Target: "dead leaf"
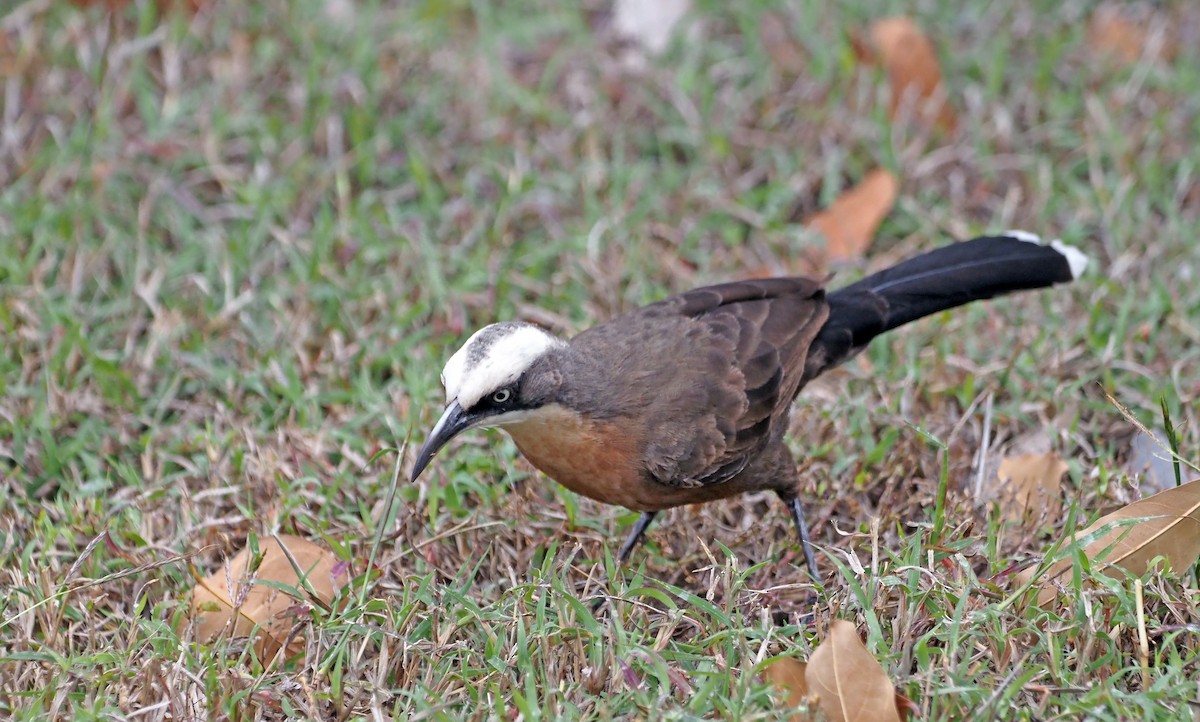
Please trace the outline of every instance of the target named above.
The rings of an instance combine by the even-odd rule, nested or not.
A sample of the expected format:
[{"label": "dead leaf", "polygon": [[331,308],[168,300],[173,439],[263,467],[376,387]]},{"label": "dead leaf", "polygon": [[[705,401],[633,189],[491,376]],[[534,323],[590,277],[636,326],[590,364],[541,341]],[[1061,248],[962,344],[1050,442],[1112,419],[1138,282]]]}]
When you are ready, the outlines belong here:
[{"label": "dead leaf", "polygon": [[837,620],[831,624],[826,638],[812,654],[805,672],[807,688],[818,697],[820,708],[830,722],[881,722],[901,719],[897,706],[895,688],[882,667],[863,645],[853,624],[844,620]]},{"label": "dead leaf", "polygon": [[826,209],[811,216],[805,221],[806,225],[820,232],[826,239],[826,258],[830,261],[845,261],[861,257],[872,241],[880,224],[893,207],[897,196],[899,184],[895,176],[884,169],[876,169],[869,172],[858,185],[844,192]]},{"label": "dead leaf", "polygon": [[814,701],[809,694],[807,683],[805,678],[807,665],[795,659],[787,657],[781,657],[769,663],[763,671],[763,676],[765,680],[788,692],[787,704],[791,709],[807,704],[809,709],[807,714],[797,712],[791,716],[791,722],[806,722],[813,719]]},{"label": "dead leaf", "polygon": [[616,0],[614,8],[614,25],[618,34],[636,42],[652,55],[659,55],[667,48],[674,30],[690,9],[690,0],[659,0],[655,2],[645,2],[641,0]]},{"label": "dead leaf", "polygon": [[[1174,488],[1176,484],[1175,467],[1172,459],[1169,455],[1152,436],[1139,430],[1132,440],[1130,454],[1125,466],[1129,474],[1139,478],[1139,493],[1150,494]],[[1166,438],[1165,431],[1157,427],[1152,433],[1158,438]]]},{"label": "dead leaf", "polygon": [[1031,455],[1042,455],[1050,453],[1053,445],[1053,440],[1050,434],[1050,429],[1038,427],[1030,430],[1016,436],[1008,443],[1006,456]]},{"label": "dead leaf", "polygon": [[915,23],[908,17],[900,16],[876,21],[869,27],[870,49],[859,48],[865,59],[880,63],[887,74],[891,93],[889,113],[894,121],[900,110],[909,104],[915,103],[916,117],[946,132],[952,132],[956,126],[956,116],[948,102],[939,64],[934,46]]},{"label": "dead leaf", "polygon": [[[1123,570],[1134,576],[1144,575],[1154,557],[1164,557],[1173,570],[1180,572],[1192,566],[1200,556],[1200,478],[1133,503],[1103,517],[1082,531],[1075,534],[1072,541],[1083,540],[1110,527],[1102,536],[1086,545],[1082,551],[1089,560],[1103,564],[1105,573],[1115,577]],[[1037,605],[1044,606],[1055,599],[1057,592],[1054,582],[1070,572],[1072,561],[1068,558],[1055,562],[1041,577]],[[1038,569],[1031,567],[1016,575],[1017,582],[1022,585],[1032,579]],[[1120,523],[1133,521],[1132,525]]]},{"label": "dead leaf", "polygon": [[1154,15],[1148,15],[1135,19],[1127,14],[1121,5],[1103,5],[1093,12],[1088,22],[1087,41],[1089,49],[1096,55],[1108,58],[1122,64],[1131,65],[1145,58],[1152,61],[1162,58],[1168,60],[1173,59],[1176,49],[1175,44],[1169,34],[1169,27],[1164,20]]},{"label": "dead leaf", "polygon": [[[269,659],[287,642],[286,656],[290,657],[300,651],[304,639],[291,636],[292,628],[306,616],[311,599],[308,589],[324,604],[331,604],[336,590],[346,581],[336,579],[334,566],[338,561],[331,552],[297,536],[279,535],[261,541],[262,562],[256,571],[248,568],[251,560],[250,548],[244,549],[206,578],[200,580],[192,590],[190,613],[195,625],[197,638],[206,641],[223,632],[235,637],[255,636],[255,647],[261,659]],[[288,557],[289,553],[305,576],[307,586],[300,580]],[[299,597],[286,593],[274,585],[281,585],[299,590]]]},{"label": "dead leaf", "polygon": [[1061,508],[1061,479],[1069,467],[1056,453],[1050,452],[1043,454],[1030,454],[1008,457],[1001,461],[997,474],[1000,508],[1004,519],[1021,523],[1031,518],[1056,518]]}]

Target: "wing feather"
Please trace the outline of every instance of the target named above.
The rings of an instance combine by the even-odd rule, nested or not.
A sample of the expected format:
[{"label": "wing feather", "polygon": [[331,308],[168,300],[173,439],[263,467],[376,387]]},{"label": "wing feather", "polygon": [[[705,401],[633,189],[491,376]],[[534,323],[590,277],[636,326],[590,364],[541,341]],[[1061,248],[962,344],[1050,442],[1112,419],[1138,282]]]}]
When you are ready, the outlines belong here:
[{"label": "wing feather", "polygon": [[801,383],[808,348],[829,313],[820,282],[805,278],[779,278],[743,281],[698,289],[650,305],[641,311],[647,321],[662,320],[666,326],[681,325],[689,327],[678,343],[669,343],[673,358],[661,360],[672,367],[672,378],[661,386],[661,400],[647,417],[650,421],[645,452],[647,472],[654,480],[674,486],[698,486],[723,483],[739,474],[770,440],[773,421],[786,416]]}]

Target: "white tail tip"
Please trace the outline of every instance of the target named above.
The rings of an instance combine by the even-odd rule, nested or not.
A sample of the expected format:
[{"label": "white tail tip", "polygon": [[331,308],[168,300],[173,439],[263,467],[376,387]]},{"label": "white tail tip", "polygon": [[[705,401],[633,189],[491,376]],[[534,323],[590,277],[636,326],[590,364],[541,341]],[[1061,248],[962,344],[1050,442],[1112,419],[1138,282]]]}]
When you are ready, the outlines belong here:
[{"label": "white tail tip", "polygon": [[[1073,279],[1079,278],[1085,270],[1089,262],[1088,257],[1078,249],[1059,240],[1055,239],[1047,245],[1065,257],[1068,263]],[[1003,234],[1021,241],[1036,243],[1040,245],[1046,245],[1038,235],[1023,230],[1009,230]]]}]

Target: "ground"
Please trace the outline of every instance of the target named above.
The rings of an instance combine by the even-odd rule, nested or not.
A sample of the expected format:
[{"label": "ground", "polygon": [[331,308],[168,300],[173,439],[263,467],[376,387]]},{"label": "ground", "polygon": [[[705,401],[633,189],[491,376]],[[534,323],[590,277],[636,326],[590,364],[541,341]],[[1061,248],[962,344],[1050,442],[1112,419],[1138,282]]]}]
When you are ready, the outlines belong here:
[{"label": "ground", "polygon": [[[1008,572],[1039,557],[1069,529],[1147,493],[1129,462],[1134,419],[1159,429],[1164,398],[1185,458],[1198,458],[1200,157],[1200,15],[1185,1],[1127,10],[1151,35],[1125,60],[1096,45],[1090,3],[918,2],[912,17],[933,40],[959,124],[951,133],[889,118],[886,75],[855,53],[863,28],[898,9],[886,1],[696,3],[694,19],[657,58],[616,37],[608,3],[338,2],[69,3],[36,0],[2,11],[0,49],[0,708],[7,717],[273,718],[514,719],[785,719],[788,712],[759,674],[773,655],[808,656],[833,618],[850,620],[921,719],[1182,719],[1200,706],[1200,596],[1194,572],[1148,576],[1139,595],[1131,582],[1071,580],[1065,606],[1038,612]],[[671,292],[747,275],[810,273],[822,241],[801,222],[877,166],[900,178],[900,197],[863,257],[832,267],[834,286],[938,244],[1013,227],[1064,238],[1094,259],[1078,283],[944,313],[893,333],[801,395],[791,436],[826,585],[814,608],[786,511],[767,495],[665,513],[624,568],[611,559],[636,515],[578,498],[533,471],[500,432],[464,434],[414,486],[406,481],[414,450],[441,411],[440,366],[473,329],[499,319],[527,319],[566,335]],[[261,661],[237,638],[199,644],[186,616],[189,589],[238,550],[281,532],[330,547],[354,581],[340,606],[302,608],[302,656]],[[1067,461],[1062,511],[1014,526],[975,487],[1009,454],[1039,444]]]}]

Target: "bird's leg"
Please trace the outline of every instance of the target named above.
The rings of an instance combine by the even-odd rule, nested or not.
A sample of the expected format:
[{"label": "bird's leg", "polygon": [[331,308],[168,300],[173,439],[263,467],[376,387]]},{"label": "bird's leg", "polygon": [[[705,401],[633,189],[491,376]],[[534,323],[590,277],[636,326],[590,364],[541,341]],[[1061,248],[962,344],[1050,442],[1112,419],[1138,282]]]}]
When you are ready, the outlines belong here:
[{"label": "bird's leg", "polygon": [[621,547],[618,553],[618,562],[624,563],[634,548],[641,539],[658,512],[652,511],[648,512],[643,512],[635,524],[633,529]]},{"label": "bird's leg", "polygon": [[805,520],[803,508],[798,495],[793,491],[778,492],[781,499],[788,507],[791,513],[802,547],[809,573],[814,582],[820,582],[821,578],[817,568],[809,537],[809,534]]}]

